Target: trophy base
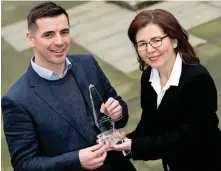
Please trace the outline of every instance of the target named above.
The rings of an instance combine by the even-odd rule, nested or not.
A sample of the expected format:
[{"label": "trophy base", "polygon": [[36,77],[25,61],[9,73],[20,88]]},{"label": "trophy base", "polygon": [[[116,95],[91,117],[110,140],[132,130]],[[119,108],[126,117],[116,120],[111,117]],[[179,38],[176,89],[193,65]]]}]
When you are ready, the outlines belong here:
[{"label": "trophy base", "polygon": [[115,144],[119,144],[123,143],[123,139],[122,139],[120,134],[117,129],[111,129],[109,130],[108,130],[104,132],[100,133],[102,134],[97,135],[97,139],[98,138],[100,142],[102,142],[107,146],[109,146]]},{"label": "trophy base", "polygon": [[[97,135],[97,139],[98,138],[100,142],[103,142],[105,146],[109,146],[115,144],[122,144],[124,141],[121,136],[121,135],[118,131],[117,129],[110,129],[110,130],[100,133],[102,134]],[[130,154],[130,149],[129,151],[125,150],[127,151],[122,151],[123,155],[126,156],[129,154]]]}]

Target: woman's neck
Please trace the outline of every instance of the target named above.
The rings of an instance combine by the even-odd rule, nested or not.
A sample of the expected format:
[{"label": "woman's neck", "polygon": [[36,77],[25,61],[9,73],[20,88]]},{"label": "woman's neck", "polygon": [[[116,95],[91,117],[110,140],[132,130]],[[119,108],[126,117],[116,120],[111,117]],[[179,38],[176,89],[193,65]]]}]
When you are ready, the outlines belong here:
[{"label": "woman's neck", "polygon": [[158,69],[158,70],[160,77],[161,87],[163,88],[169,79],[174,65],[176,58],[176,56],[174,56],[170,62],[170,63],[163,68]]},{"label": "woman's neck", "polygon": [[172,71],[172,69],[163,69],[165,70],[161,69],[163,70],[159,71],[160,78],[161,88],[163,88],[169,79],[170,77],[170,75]]}]

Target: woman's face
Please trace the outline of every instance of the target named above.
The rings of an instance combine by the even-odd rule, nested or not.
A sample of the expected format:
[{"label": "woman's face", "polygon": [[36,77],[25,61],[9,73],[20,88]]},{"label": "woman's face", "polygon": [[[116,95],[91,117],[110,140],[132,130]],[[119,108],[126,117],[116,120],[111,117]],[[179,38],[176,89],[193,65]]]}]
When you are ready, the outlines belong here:
[{"label": "woman's face", "polygon": [[[147,64],[153,68],[157,69],[161,69],[170,67],[174,63],[176,56],[175,49],[177,46],[177,39],[170,39],[163,31],[158,25],[154,24],[151,23],[146,26],[138,31],[136,35],[137,46],[137,50],[140,56],[144,61]],[[145,43],[148,43],[149,41],[150,43],[146,45]]]}]

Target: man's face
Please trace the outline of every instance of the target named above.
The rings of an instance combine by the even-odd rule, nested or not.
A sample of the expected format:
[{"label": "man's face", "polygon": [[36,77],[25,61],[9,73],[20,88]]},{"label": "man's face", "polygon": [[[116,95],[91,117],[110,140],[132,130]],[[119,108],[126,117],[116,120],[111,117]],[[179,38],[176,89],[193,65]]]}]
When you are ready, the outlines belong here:
[{"label": "man's face", "polygon": [[53,69],[62,66],[64,66],[65,62],[65,59],[69,49],[71,41],[69,26],[66,16],[62,14],[55,17],[51,17],[41,18],[36,20],[37,29],[31,34],[32,33],[27,33],[28,42],[33,49],[34,50],[35,60],[36,63],[48,69],[55,70]]}]

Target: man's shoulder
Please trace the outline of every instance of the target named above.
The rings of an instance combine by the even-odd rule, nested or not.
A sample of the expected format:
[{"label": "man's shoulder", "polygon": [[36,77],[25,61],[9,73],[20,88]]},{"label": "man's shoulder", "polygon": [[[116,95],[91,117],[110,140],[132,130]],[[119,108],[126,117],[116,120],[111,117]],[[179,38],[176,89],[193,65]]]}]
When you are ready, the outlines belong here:
[{"label": "man's shoulder", "polygon": [[27,74],[28,73],[24,73],[11,87],[8,91],[8,92],[2,97],[7,96],[13,99],[20,96],[21,94],[25,94],[26,90],[27,92],[28,85]]},{"label": "man's shoulder", "polygon": [[94,60],[94,57],[90,54],[73,54],[75,55],[70,54],[68,55],[67,56],[71,63],[75,62],[79,62],[92,61]]}]

